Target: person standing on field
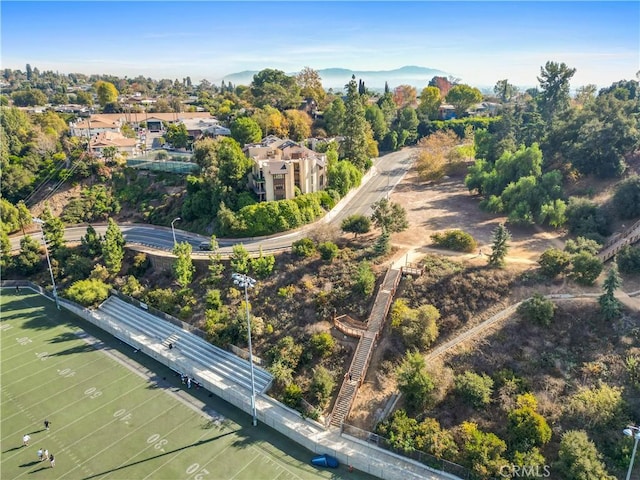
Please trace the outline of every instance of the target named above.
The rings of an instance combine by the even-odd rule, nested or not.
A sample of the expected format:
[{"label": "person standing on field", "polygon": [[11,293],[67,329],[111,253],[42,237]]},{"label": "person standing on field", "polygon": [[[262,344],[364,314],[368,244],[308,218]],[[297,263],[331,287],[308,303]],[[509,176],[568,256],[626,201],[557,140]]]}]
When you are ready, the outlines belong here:
[{"label": "person standing on field", "polygon": [[49,430],[49,426],[51,422],[47,419],[45,419],[44,422],[44,426],[46,430]]},{"label": "person standing on field", "polygon": [[52,468],[54,468],[55,464],[55,459],[53,454],[50,454],[49,459],[51,467]]},{"label": "person standing on field", "polygon": [[29,434],[25,434],[23,437],[23,446],[29,446],[29,442],[31,438]]}]

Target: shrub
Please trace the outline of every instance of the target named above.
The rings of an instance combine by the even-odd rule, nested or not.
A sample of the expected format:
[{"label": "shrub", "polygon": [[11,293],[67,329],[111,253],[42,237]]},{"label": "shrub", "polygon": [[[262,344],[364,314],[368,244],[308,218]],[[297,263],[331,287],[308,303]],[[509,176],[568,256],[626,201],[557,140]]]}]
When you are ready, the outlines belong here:
[{"label": "shrub", "polygon": [[289,383],[285,388],[283,394],[282,401],[287,405],[293,408],[298,408],[301,402],[302,398],[302,392],[301,387],[294,383]]},{"label": "shrub", "polygon": [[330,356],[332,354],[335,347],[335,340],[331,334],[327,332],[320,332],[312,335],[309,341],[312,350],[315,356],[322,358]]},{"label": "shrub", "polygon": [[111,286],[97,279],[88,279],[86,280],[80,280],[75,282],[65,291],[67,298],[86,307],[98,305],[107,299]]},{"label": "shrub", "polygon": [[596,256],[586,252],[582,252],[572,256],[572,269],[571,276],[578,284],[590,286],[594,284],[603,269],[603,262]]},{"label": "shrub", "polygon": [[303,346],[295,342],[292,336],[286,336],[279,340],[276,345],[275,345],[266,353],[273,363],[279,362],[293,370],[297,367],[303,350]]},{"label": "shrub", "polygon": [[310,257],[315,253],[316,249],[315,245],[312,239],[308,238],[303,238],[299,240],[292,243],[292,252],[297,256],[303,258]]},{"label": "shrub", "polygon": [[331,394],[335,386],[335,382],[330,372],[325,368],[320,366],[314,370],[313,377],[311,381],[310,391],[319,406],[324,407],[328,402],[331,396]]},{"label": "shrub", "polygon": [[610,222],[609,217],[603,209],[592,202],[588,200],[574,197],[571,196],[567,210],[567,225],[571,233],[575,235],[581,236],[601,242],[606,237],[610,234]]},{"label": "shrub", "polygon": [[545,298],[542,294],[536,293],[534,296],[524,301],[518,306],[517,311],[520,315],[528,321],[547,326],[551,323],[555,314],[556,306],[551,300]]},{"label": "shrub", "polygon": [[206,302],[207,308],[218,310],[222,307],[223,303],[221,295],[221,291],[217,289],[209,289],[206,294]]},{"label": "shrub", "polygon": [[571,239],[567,240],[564,250],[570,254],[575,254],[585,252],[595,255],[601,250],[602,244],[595,240],[579,236],[575,240]]},{"label": "shrub", "polygon": [[338,256],[339,252],[339,247],[333,242],[328,241],[318,244],[318,250],[323,260],[331,262]]},{"label": "shrub", "polygon": [[364,261],[359,264],[357,273],[356,278],[355,288],[356,292],[365,296],[365,297],[369,297],[373,293],[375,285],[375,275],[369,262]]},{"label": "shrub", "polygon": [[473,252],[477,247],[477,243],[472,235],[461,230],[449,230],[442,233],[435,233],[430,237],[438,246],[456,251],[467,252]]},{"label": "shrub", "polygon": [[420,411],[431,402],[431,392],[435,389],[435,384],[432,378],[426,370],[426,365],[423,356],[417,352],[407,352],[406,356],[396,372],[398,389],[404,395],[407,408],[414,411]]},{"label": "shrub", "polygon": [[456,376],[454,382],[456,392],[471,404],[476,407],[481,407],[487,405],[491,402],[491,396],[493,392],[493,380],[485,374],[480,375],[470,371],[465,371],[464,373]]},{"label": "shrub", "polygon": [[548,443],[551,438],[552,432],[544,417],[537,412],[537,403],[532,394],[525,394],[519,396],[515,403],[519,406],[508,413],[508,428],[511,446],[512,449],[520,451],[526,451],[534,447],[540,447]]},{"label": "shrub", "polygon": [[623,409],[622,390],[616,387],[611,387],[605,384],[598,387],[583,388],[570,397],[567,407],[569,413],[587,427],[592,427],[594,426],[603,427],[608,425],[618,418]]},{"label": "shrub", "polygon": [[571,257],[569,253],[555,248],[551,248],[544,251],[539,258],[538,263],[540,266],[542,274],[550,278],[553,278],[565,272],[571,261]]},{"label": "shrub", "polygon": [[260,249],[260,255],[250,260],[251,269],[255,274],[257,278],[262,279],[267,277],[272,274],[275,263],[275,255],[263,255],[262,249]]}]

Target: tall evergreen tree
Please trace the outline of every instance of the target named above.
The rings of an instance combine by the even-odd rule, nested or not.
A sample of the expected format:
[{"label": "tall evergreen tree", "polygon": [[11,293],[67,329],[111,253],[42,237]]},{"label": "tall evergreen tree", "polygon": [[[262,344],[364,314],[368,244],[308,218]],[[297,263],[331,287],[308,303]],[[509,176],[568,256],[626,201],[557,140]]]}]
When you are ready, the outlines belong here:
[{"label": "tall evergreen tree", "polygon": [[617,264],[614,260],[611,267],[603,284],[604,293],[599,298],[599,303],[602,313],[606,320],[612,320],[620,316],[621,312],[621,304],[618,299],[615,298],[615,292],[621,285],[621,279],[618,270]]},{"label": "tall evergreen tree", "polygon": [[389,82],[385,81],[384,94],[389,94],[390,92],[389,85],[388,87],[388,83]]},{"label": "tall evergreen tree", "polygon": [[122,265],[122,261],[124,257],[124,249],[125,241],[122,233],[115,221],[112,218],[108,218],[108,226],[105,234],[102,251],[105,264],[110,274],[115,275],[120,271]]},{"label": "tall evergreen tree", "polygon": [[345,104],[346,108],[343,131],[344,139],[342,143],[343,157],[349,160],[361,170],[367,170],[370,160],[367,150],[367,125],[364,107],[360,94],[358,92],[354,74],[351,80],[346,86],[347,92],[347,96]]},{"label": "tall evergreen tree", "polygon": [[488,264],[493,267],[504,267],[506,263],[505,259],[509,248],[508,243],[511,238],[511,234],[501,222],[493,231],[493,238],[492,251],[488,259]]}]

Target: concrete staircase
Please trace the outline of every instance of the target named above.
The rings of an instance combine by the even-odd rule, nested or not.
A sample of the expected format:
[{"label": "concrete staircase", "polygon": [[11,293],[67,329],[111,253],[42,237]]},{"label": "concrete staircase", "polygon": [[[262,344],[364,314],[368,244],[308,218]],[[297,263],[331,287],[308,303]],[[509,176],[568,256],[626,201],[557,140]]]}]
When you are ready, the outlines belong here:
[{"label": "concrete staircase", "polygon": [[[195,368],[210,371],[219,376],[247,388],[251,388],[250,366],[249,362],[227,351],[212,345],[200,337],[183,330],[179,327],[149,313],[114,296],[110,296],[98,309],[98,315],[107,316],[121,324],[133,335],[141,335],[146,337],[148,343],[156,343],[159,348],[167,349],[170,342],[173,346],[171,354],[180,356],[191,364]],[[254,365],[255,392],[266,392],[272,381],[272,376],[266,371]]]},{"label": "concrete staircase", "polygon": [[387,272],[379,290],[367,323],[367,329],[361,337],[352,360],[349,371],[344,379],[330,417],[330,425],[340,427],[349,414],[358,389],[364,380],[372,356],[375,348],[377,339],[384,326],[384,323],[401,276],[400,270],[391,268]]}]

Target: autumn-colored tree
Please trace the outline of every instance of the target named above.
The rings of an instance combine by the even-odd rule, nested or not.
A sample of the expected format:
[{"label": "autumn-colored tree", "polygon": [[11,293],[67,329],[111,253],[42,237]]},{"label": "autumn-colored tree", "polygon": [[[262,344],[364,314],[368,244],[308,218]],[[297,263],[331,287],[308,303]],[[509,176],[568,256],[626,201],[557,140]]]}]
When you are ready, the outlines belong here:
[{"label": "autumn-colored tree", "polygon": [[394,102],[399,109],[409,106],[413,107],[416,104],[417,94],[416,88],[410,85],[399,85],[394,89],[393,94],[393,98]]}]

